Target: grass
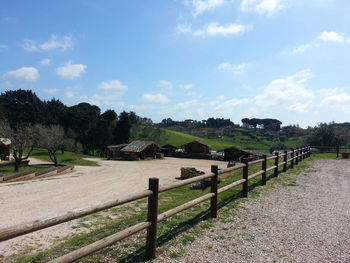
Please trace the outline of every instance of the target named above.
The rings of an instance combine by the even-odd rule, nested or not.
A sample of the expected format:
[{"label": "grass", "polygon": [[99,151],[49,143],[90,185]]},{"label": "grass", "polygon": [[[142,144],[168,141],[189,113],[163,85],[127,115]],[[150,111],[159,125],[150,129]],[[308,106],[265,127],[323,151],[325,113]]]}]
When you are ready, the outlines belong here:
[{"label": "grass", "polygon": [[[158,230],[158,246],[165,249],[176,241],[176,237],[181,236],[179,243],[186,244],[193,242],[197,236],[201,234],[205,229],[209,229],[215,224],[215,220],[227,220],[232,213],[232,209],[238,206],[240,201],[246,200],[241,198],[241,186],[237,187],[219,195],[218,200],[218,219],[211,219],[209,215],[209,202],[205,202],[159,223]],[[109,211],[108,215],[117,215],[117,218],[112,218],[108,216],[93,215],[84,219],[91,221],[95,220],[93,224],[95,227],[91,228],[91,232],[75,235],[66,239],[59,245],[53,248],[33,256],[19,259],[16,263],[41,262],[55,258],[68,252],[91,243],[126,228],[139,222],[144,221],[147,216],[147,204],[146,200],[140,200],[129,204],[111,209]],[[144,233],[141,233],[128,238],[98,252],[81,260],[81,262],[108,262],[112,261],[127,262],[139,262],[144,259],[145,243]],[[335,154],[319,154],[305,160],[295,167],[295,169],[289,169],[287,173],[283,173],[278,177],[272,180],[272,170],[268,175],[269,180],[267,186],[262,187],[258,187],[261,183],[261,176],[259,176],[249,181],[249,197],[253,198],[258,195],[261,189],[267,190],[277,184],[284,186],[294,186],[296,182],[291,179],[289,175],[307,172],[307,168],[310,168],[310,162],[317,159],[335,158]],[[163,212],[208,193],[210,189],[200,190],[189,190],[189,186],[184,186],[160,194],[159,199],[159,213]],[[220,176],[221,182],[219,188],[242,178],[242,171],[240,170]],[[260,164],[250,166],[249,173],[251,174],[261,169]],[[184,252],[182,251],[172,253],[171,257],[180,257]],[[268,167],[273,166],[273,161],[269,161]]]},{"label": "grass", "polygon": [[[85,166],[98,166],[98,162],[82,159],[85,158],[97,158],[95,157],[78,154],[71,152],[66,151],[62,154],[60,151],[56,154],[58,161],[59,164],[80,165]],[[52,162],[49,157],[47,151],[44,149],[43,149],[38,148],[34,149],[31,156],[38,159],[49,162],[50,163]]]},{"label": "grass", "polygon": [[[232,146],[234,146],[245,149],[249,150],[259,150],[264,152],[268,152],[271,147],[279,141],[275,140],[277,139],[269,141],[264,138],[256,136],[255,138],[239,133],[233,136],[223,136],[219,138],[205,138],[187,134],[178,131],[170,130],[165,129],[163,134],[160,135],[160,139],[161,143],[168,143],[178,147],[184,144],[194,140],[198,140],[211,145],[213,150],[217,150]],[[290,147],[298,146],[302,144],[302,138],[287,138],[284,144]]]}]

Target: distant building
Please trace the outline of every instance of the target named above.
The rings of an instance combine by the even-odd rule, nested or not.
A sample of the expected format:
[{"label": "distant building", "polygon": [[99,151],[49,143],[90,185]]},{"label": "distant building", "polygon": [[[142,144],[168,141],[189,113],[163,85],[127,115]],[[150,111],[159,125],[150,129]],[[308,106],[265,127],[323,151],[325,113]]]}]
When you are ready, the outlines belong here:
[{"label": "distant building", "polygon": [[160,153],[160,148],[158,144],[152,141],[144,141],[136,140],[138,141],[134,141],[121,149],[121,151],[126,159],[138,160],[142,159],[151,158],[156,158],[157,153]]},{"label": "distant building", "polygon": [[165,155],[163,156],[170,157],[175,156],[175,153],[178,148],[170,144],[162,144],[164,145],[160,145],[160,148],[161,152]]},{"label": "distant building", "polygon": [[10,150],[11,140],[7,138],[0,138],[0,161],[2,161],[9,160],[10,154]]},{"label": "distant building", "polygon": [[230,160],[237,161],[241,161],[242,158],[247,158],[251,161],[252,160],[260,159],[264,155],[263,153],[255,152],[253,151],[240,149],[232,146],[218,151],[216,152],[223,152],[224,156],[224,158],[223,156],[224,161],[232,161]]},{"label": "distant building", "polygon": [[185,153],[194,153],[209,154],[211,146],[205,143],[196,140],[191,142],[190,142],[181,146],[181,147]]},{"label": "distant building", "polygon": [[107,146],[106,153],[106,157],[109,159],[117,158],[118,157],[122,157],[123,153],[122,154],[121,149],[128,145],[126,144],[119,144],[117,145],[113,145]]}]

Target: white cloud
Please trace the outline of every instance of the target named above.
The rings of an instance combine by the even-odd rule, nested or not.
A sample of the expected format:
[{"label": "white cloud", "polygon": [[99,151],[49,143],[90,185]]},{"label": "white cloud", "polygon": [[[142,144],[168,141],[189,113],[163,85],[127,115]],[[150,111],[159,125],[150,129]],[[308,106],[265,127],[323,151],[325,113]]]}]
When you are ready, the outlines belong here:
[{"label": "white cloud", "polygon": [[124,91],[128,90],[128,86],[123,84],[121,81],[117,80],[111,80],[113,81],[106,82],[102,82],[98,87],[98,89],[106,91]]},{"label": "white cloud", "polygon": [[243,0],[241,3],[241,11],[244,12],[256,12],[261,15],[271,15],[275,13],[283,8],[283,5],[281,0]]},{"label": "white cloud", "polygon": [[147,103],[151,103],[164,104],[169,102],[170,101],[165,95],[161,94],[145,94],[142,96],[142,100]]},{"label": "white cloud", "polygon": [[43,93],[44,92],[48,94],[54,94],[59,92],[59,89],[52,88],[54,89],[43,89]]},{"label": "white cloud", "polygon": [[252,30],[253,26],[249,25],[233,24],[221,25],[217,22],[213,22],[208,24],[202,29],[200,29],[193,31],[192,30],[192,34],[197,37],[211,37],[220,36],[237,35],[241,35],[248,31]]},{"label": "white cloud", "polygon": [[183,110],[194,107],[198,105],[198,101],[196,100],[189,100],[191,101],[187,101],[175,104],[173,108],[175,111],[179,110]]},{"label": "white cloud", "polygon": [[3,75],[3,77],[17,80],[33,82],[37,80],[40,76],[39,71],[34,67],[23,67],[13,71],[9,71]]},{"label": "white cloud", "polygon": [[186,2],[185,0],[185,4],[192,7],[193,9],[193,15],[196,16],[201,14],[207,11],[215,9],[223,5],[227,1],[221,0],[187,0]]},{"label": "white cloud", "polygon": [[161,88],[165,88],[167,90],[171,90],[175,88],[183,89],[188,90],[194,89],[192,84],[183,84],[177,85],[177,86],[170,82],[165,80],[160,80],[157,82],[157,86]]},{"label": "white cloud", "polygon": [[247,65],[247,64],[232,65],[232,64],[228,62],[224,62],[220,64],[219,64],[217,68],[219,70],[225,70],[232,71],[235,75],[239,75],[245,73]]},{"label": "white cloud", "polygon": [[70,80],[81,77],[82,74],[85,73],[87,66],[82,64],[73,64],[69,61],[63,66],[56,68],[56,74],[62,78]]},{"label": "white cloud", "polygon": [[0,52],[6,51],[8,48],[8,46],[3,44],[0,44]]},{"label": "white cloud", "polygon": [[223,102],[222,102],[214,108],[215,111],[220,113],[221,114],[230,114],[237,108],[247,104],[249,101],[249,100],[245,98],[241,99],[233,98],[234,99],[227,100]]},{"label": "white cloud", "polygon": [[300,100],[306,100],[314,98],[314,93],[305,87],[305,83],[312,78],[312,74],[310,70],[306,69],[288,77],[271,81],[265,89],[263,93],[256,95],[253,99],[253,103],[257,106],[264,109],[280,105],[287,102],[300,102]]},{"label": "white cloud", "polygon": [[320,47],[320,45],[316,43],[317,44],[305,44],[300,46],[293,49],[291,53],[294,54],[300,54],[306,52],[307,50]]},{"label": "white cloud", "polygon": [[45,42],[41,43],[35,43],[37,42],[31,39],[24,39],[23,44],[21,45],[24,50],[31,52],[36,51],[40,51],[45,52],[53,50],[58,50],[65,51],[73,48],[73,41],[72,36],[67,35],[65,36],[60,37],[59,35],[53,34],[52,34],[49,39]]},{"label": "white cloud", "polygon": [[293,104],[288,106],[287,109],[288,110],[292,112],[302,113],[307,112],[307,108],[309,108],[311,104],[310,102],[304,103],[296,102],[298,103]]},{"label": "white cloud", "polygon": [[43,66],[49,66],[51,63],[51,59],[45,58],[43,60],[42,58],[39,62],[40,65]]},{"label": "white cloud", "polygon": [[173,88],[173,84],[171,82],[163,80],[159,80],[157,84],[158,87],[164,88],[168,90],[174,89]]},{"label": "white cloud", "polygon": [[343,34],[338,33],[334,31],[324,31],[314,39],[313,43],[305,44],[295,48],[291,51],[291,54],[300,54],[305,52],[310,49],[317,48],[321,47],[321,43],[350,43],[350,39],[347,40]]},{"label": "white cloud", "polygon": [[68,99],[74,99],[76,96],[76,92],[75,92],[71,90],[67,90],[64,92],[64,96]]},{"label": "white cloud", "polygon": [[346,92],[342,93],[339,93],[330,95],[326,97],[321,101],[320,105],[325,107],[337,109],[337,110],[348,111],[350,110],[350,93],[344,93]]},{"label": "white cloud", "polygon": [[343,35],[333,31],[325,31],[321,33],[316,39],[320,41],[327,42],[341,43],[345,42],[345,39]]},{"label": "white cloud", "polygon": [[193,86],[192,84],[184,84],[177,86],[181,89],[190,90],[194,87]]}]

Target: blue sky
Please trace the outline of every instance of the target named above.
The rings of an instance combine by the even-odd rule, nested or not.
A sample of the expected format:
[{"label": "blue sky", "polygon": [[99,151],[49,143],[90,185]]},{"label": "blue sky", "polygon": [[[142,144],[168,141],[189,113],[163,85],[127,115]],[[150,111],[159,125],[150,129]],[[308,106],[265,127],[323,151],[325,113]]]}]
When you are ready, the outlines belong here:
[{"label": "blue sky", "polygon": [[284,125],[297,123],[304,127],[322,122],[334,121],[339,122],[349,121],[350,105],[350,0],[186,0],[139,1],[125,0],[70,0],[54,1],[34,0],[30,1],[10,0],[0,0],[0,91],[20,88],[33,90],[43,99],[58,98],[69,106],[83,101],[100,106],[101,110],[112,109],[117,111],[132,110],[141,116],[150,117],[156,122],[168,117],[178,120],[190,118],[201,120],[212,116],[228,118],[238,123],[243,117],[272,118],[280,119]]}]

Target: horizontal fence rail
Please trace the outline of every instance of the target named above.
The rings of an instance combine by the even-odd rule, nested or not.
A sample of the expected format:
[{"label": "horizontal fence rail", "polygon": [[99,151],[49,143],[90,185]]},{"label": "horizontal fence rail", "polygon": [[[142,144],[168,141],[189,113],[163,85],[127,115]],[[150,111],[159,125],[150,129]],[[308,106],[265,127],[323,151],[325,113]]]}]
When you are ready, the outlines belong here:
[{"label": "horizontal fence rail", "polygon": [[[37,222],[37,220],[22,224],[0,229],[0,242],[4,241],[72,220],[76,219],[130,202],[148,197],[148,207],[147,220],[131,226],[112,235],[108,236],[93,243],[75,250],[55,259],[49,262],[55,263],[62,262],[73,262],[86,256],[96,252],[143,230],[147,229],[146,246],[146,254],[147,258],[152,259],[156,257],[157,223],[206,201],[210,200],[210,213],[211,217],[216,218],[218,209],[218,195],[242,184],[242,193],[243,197],[248,197],[248,192],[249,180],[262,175],[261,185],[266,185],[268,171],[273,171],[273,176],[276,177],[280,174],[279,167],[283,166],[283,171],[286,172],[289,164],[289,168],[293,168],[304,159],[311,156],[311,146],[306,146],[281,153],[277,153],[273,156],[269,157],[265,156],[261,159],[252,161],[244,160],[242,164],[238,164],[230,168],[220,169],[216,166],[210,167],[212,172],[169,185],[159,186],[159,178],[149,178],[149,188],[140,192],[131,194],[123,198],[118,199],[78,211],[72,211],[63,215]],[[206,179],[210,179],[210,193],[204,195],[162,213],[158,215],[158,198],[159,194],[167,191],[193,183],[201,181]],[[242,170],[242,178],[228,185],[218,188],[218,176],[238,170]],[[261,163],[261,169],[253,174],[249,175],[249,167]],[[274,165],[267,167],[268,160],[274,160]]]}]

